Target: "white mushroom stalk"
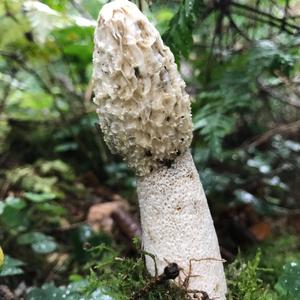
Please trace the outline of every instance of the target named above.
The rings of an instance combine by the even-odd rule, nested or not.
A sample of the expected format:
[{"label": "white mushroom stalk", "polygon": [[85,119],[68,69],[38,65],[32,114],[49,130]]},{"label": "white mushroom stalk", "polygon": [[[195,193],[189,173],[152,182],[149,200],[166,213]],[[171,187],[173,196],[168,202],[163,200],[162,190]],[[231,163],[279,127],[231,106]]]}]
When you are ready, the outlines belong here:
[{"label": "white mushroom stalk", "polygon": [[[141,220],[143,233],[142,238],[144,251],[154,254],[159,274],[169,262],[176,262],[183,270],[177,280],[178,285],[185,285],[185,289],[204,291],[212,298],[225,299],[226,285],[222,261],[217,238],[205,195],[189,149],[192,138],[192,127],[190,99],[185,90],[185,83],[181,78],[170,49],[164,45],[159,33],[134,4],[126,0],[116,0],[104,6],[100,13],[94,39],[95,45],[93,59],[94,68],[93,73],[95,101],[104,138],[111,151],[122,156],[136,173]],[[146,261],[147,268],[151,274],[156,274],[153,260],[147,256]]]}]

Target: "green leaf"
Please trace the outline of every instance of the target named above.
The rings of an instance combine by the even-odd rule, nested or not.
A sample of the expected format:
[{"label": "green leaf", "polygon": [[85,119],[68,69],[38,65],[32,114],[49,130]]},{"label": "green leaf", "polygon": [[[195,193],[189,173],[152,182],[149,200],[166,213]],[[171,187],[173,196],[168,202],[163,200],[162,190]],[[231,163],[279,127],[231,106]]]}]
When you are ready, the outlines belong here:
[{"label": "green leaf", "polygon": [[25,245],[42,242],[45,240],[47,240],[49,237],[42,233],[38,232],[30,232],[23,234],[18,237],[17,242],[21,245]]},{"label": "green leaf", "polygon": [[79,59],[82,63],[87,64],[91,62],[93,49],[93,34],[94,28],[74,26],[70,26],[70,27],[55,31],[54,33],[57,43],[63,47],[64,54],[75,59]]},{"label": "green leaf", "polygon": [[275,288],[281,296],[285,296],[284,300],[285,299],[300,299],[300,263],[295,261],[293,261],[288,263],[283,266],[283,271],[278,280],[275,286]]},{"label": "green leaf", "polygon": [[203,19],[201,15],[203,4],[203,0],[185,0],[181,5],[178,11],[170,21],[168,29],[163,36],[163,38],[166,43],[171,49],[175,57],[177,63],[179,64],[180,60],[180,55],[182,55],[186,58],[188,58],[191,48],[193,44],[193,34],[195,27],[197,21]]},{"label": "green leaf", "polygon": [[[0,216],[5,210],[5,208],[11,208],[11,210],[21,210],[26,207],[26,203],[23,199],[16,197],[12,196],[8,196],[4,201],[5,202],[0,202]],[[7,211],[10,211],[10,209],[7,209]]]},{"label": "green leaf", "polygon": [[191,14],[193,10],[193,7],[195,3],[195,0],[185,0],[184,3],[184,8],[186,17],[189,17]]},{"label": "green leaf", "polygon": [[103,5],[108,1],[105,0],[85,0],[81,1],[81,3],[82,7],[95,19],[97,19],[99,11]]},{"label": "green leaf", "polygon": [[5,255],[4,265],[2,267],[0,271],[0,277],[17,275],[23,273],[23,270],[19,267],[22,266],[25,264],[22,261],[15,259],[9,256]]},{"label": "green leaf", "polygon": [[57,245],[53,238],[42,233],[38,232],[30,232],[24,234],[20,236],[19,237],[17,241],[20,245],[31,245],[32,249],[37,253],[44,254],[53,252],[57,247]]},{"label": "green leaf", "polygon": [[39,169],[43,176],[44,175],[48,175],[46,176],[53,175],[58,175],[64,179],[67,180],[74,180],[74,173],[71,167],[63,161],[56,159],[58,160],[49,161],[39,160],[36,164],[39,168]]},{"label": "green leaf", "polygon": [[5,206],[4,202],[0,201],[0,216],[4,211]]},{"label": "green leaf", "polygon": [[64,152],[76,150],[78,147],[77,143],[71,142],[67,143],[64,143],[59,145],[54,148],[54,151],[57,152]]},{"label": "green leaf", "polygon": [[[26,296],[25,299],[28,300],[52,300],[50,299],[63,300],[64,290],[56,287],[52,284],[46,284],[41,287],[43,288],[32,288]],[[64,298],[67,299],[65,296]]]},{"label": "green leaf", "polygon": [[55,199],[57,197],[56,194],[52,193],[38,193],[26,192],[25,194],[24,192],[24,197],[29,200],[35,202],[44,202]]},{"label": "green leaf", "polygon": [[247,165],[254,168],[257,168],[261,173],[266,174],[270,173],[271,169],[271,166],[264,160],[260,157],[254,157],[253,159],[249,159],[247,162]]},{"label": "green leaf", "polygon": [[82,292],[87,286],[88,282],[82,279],[81,281],[71,284],[65,287],[56,287],[53,283],[48,284],[44,284],[41,288],[32,288],[29,292],[25,297],[25,300],[50,300],[54,299],[59,300],[112,300],[114,299],[103,294],[100,289],[96,289],[92,294],[88,296],[84,296]]},{"label": "green leaf", "polygon": [[45,254],[53,252],[57,247],[57,243],[52,240],[44,240],[44,241],[37,243],[32,244],[32,248],[36,253]]},{"label": "green leaf", "polygon": [[19,230],[19,231],[23,230],[28,227],[29,222],[24,211],[23,211],[18,208],[13,207],[6,205],[1,216],[1,220],[5,226],[12,230]]},{"label": "green leaf", "polygon": [[295,152],[300,152],[300,143],[290,140],[286,140],[288,141],[284,141],[286,142],[284,143],[286,147]]},{"label": "green leaf", "polygon": [[61,216],[66,214],[66,210],[63,206],[54,204],[46,203],[42,203],[35,207],[39,210],[39,211],[48,213],[48,214],[57,216]]},{"label": "green leaf", "polygon": [[9,206],[15,209],[20,210],[26,207],[26,202],[23,200],[17,197],[11,196],[10,196],[5,199],[5,205]]},{"label": "green leaf", "polygon": [[193,130],[197,130],[206,126],[207,124],[207,120],[205,118],[201,118],[198,120],[194,120],[193,123]]}]

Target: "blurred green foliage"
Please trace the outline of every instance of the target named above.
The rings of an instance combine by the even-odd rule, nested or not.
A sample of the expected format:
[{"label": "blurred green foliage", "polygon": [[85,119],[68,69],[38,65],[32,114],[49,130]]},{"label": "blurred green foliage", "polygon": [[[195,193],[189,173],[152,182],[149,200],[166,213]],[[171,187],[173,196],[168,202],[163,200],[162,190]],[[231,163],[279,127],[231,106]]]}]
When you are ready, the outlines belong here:
[{"label": "blurred green foliage", "polygon": [[300,256],[297,249],[299,246],[299,239],[295,236],[291,236],[287,234],[285,237],[263,243],[255,255],[253,255],[253,249],[247,252],[243,258],[240,253],[235,261],[226,269],[227,277],[230,289],[229,295],[229,299],[246,299],[250,300],[261,299],[271,300],[287,299],[297,299],[299,295],[299,262]]},{"label": "blurred green foliage", "polygon": [[[26,299],[124,299],[150,280],[140,255],[124,259],[115,259],[126,253],[126,246],[105,233],[93,231],[85,219],[88,208],[94,203],[92,189],[80,180],[86,173],[92,172],[100,183],[128,197],[134,211],[137,207],[133,190],[135,186],[133,174],[120,159],[112,156],[107,149],[98,128],[92,92],[91,74],[92,69],[93,32],[99,10],[106,0],[50,0],[40,1],[2,0],[0,7],[0,243],[6,255],[4,266],[0,270],[1,282],[16,287],[21,280],[26,282]],[[272,218],[289,214],[295,209],[299,209],[300,129],[299,117],[300,103],[300,65],[299,6],[297,1],[213,1],[199,0],[167,1],[159,0],[149,5],[145,12],[161,33],[165,42],[172,50],[193,101],[194,138],[192,150],[216,223],[223,227],[223,212],[242,203],[253,207],[258,216]],[[300,298],[299,277],[299,256],[295,247],[300,239],[289,236],[270,245],[266,243],[254,257],[243,253],[227,269],[230,299],[295,299]],[[147,299],[165,299],[163,295],[180,298],[178,289],[165,285],[150,292]],[[93,250],[84,250],[85,243],[90,243]]]}]

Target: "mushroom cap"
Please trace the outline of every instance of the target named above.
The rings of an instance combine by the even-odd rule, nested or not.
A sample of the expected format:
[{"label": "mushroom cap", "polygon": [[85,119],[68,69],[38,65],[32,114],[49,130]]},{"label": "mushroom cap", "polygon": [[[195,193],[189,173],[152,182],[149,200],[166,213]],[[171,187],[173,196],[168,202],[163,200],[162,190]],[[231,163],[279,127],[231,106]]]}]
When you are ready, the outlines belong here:
[{"label": "mushroom cap", "polygon": [[163,42],[159,33],[140,10],[132,3],[126,0],[117,0],[104,5],[100,12],[94,37],[93,72],[94,91],[95,95],[94,101],[98,108],[99,121],[106,142],[111,151],[120,155],[126,160],[129,166],[134,169],[139,176],[143,176],[163,165],[169,164],[178,156],[189,148],[192,138],[192,127],[190,99],[185,90],[185,84],[178,71],[171,51]]}]

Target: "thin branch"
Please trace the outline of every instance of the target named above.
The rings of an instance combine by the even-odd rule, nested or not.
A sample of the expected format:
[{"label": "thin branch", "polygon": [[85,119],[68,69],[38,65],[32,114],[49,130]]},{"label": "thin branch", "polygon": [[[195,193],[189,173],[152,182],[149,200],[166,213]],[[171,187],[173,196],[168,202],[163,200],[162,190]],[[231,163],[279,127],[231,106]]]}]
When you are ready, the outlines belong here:
[{"label": "thin branch", "polygon": [[284,13],[285,18],[289,16],[290,2],[290,0],[286,0],[285,2]]},{"label": "thin branch", "polygon": [[269,19],[271,21],[277,23],[275,22],[279,22],[281,24],[279,26],[284,28],[289,27],[297,31],[298,32],[300,32],[300,27],[289,22],[287,22],[285,18],[280,18],[268,13],[262,11],[252,7],[232,1],[233,2],[230,2],[231,5],[236,7],[245,11],[249,11],[250,12],[262,16],[260,17],[265,17]]},{"label": "thin branch", "polygon": [[230,25],[234,28],[236,32],[242,36],[242,37],[248,41],[252,41],[251,40],[247,35],[247,34],[242,31],[237,25],[234,20],[231,14],[229,13],[226,14],[226,15],[229,21]]},{"label": "thin branch", "polygon": [[45,90],[47,92],[52,95],[53,94],[50,88],[47,84],[37,72],[26,64],[25,60],[20,56],[14,53],[3,51],[0,50],[0,55],[9,59],[15,62],[20,65],[21,69],[22,68],[27,72],[35,77],[36,79],[41,85]]},{"label": "thin branch", "polygon": [[279,134],[283,135],[284,134],[288,134],[297,133],[300,129],[300,120],[287,124],[280,125],[276,127],[269,130],[263,134],[253,139],[250,143],[248,142],[247,142],[242,145],[242,148],[248,148],[257,147],[269,141],[274,135]]},{"label": "thin branch", "polygon": [[0,101],[0,116],[1,114],[4,110],[6,103],[6,102],[11,91],[12,83],[15,76],[15,74],[13,74],[10,79],[10,81],[5,87],[3,92],[3,96],[1,100]]},{"label": "thin branch", "polygon": [[[275,22],[274,21],[262,18],[255,15],[250,15],[246,13],[248,12],[242,11],[234,11],[234,13],[248,18],[272,26],[282,30],[282,25]],[[294,36],[295,34],[295,32],[290,30],[285,27],[283,31],[284,31],[289,34]]]},{"label": "thin branch", "polygon": [[300,90],[295,87],[294,85],[299,85],[300,82],[294,81],[290,82],[288,78],[282,74],[278,69],[276,72],[275,70],[275,73],[285,85],[287,88],[292,89],[294,94],[296,94],[299,98],[300,100]]},{"label": "thin branch", "polygon": [[20,23],[18,19],[10,12],[10,9],[8,4],[6,0],[4,3],[5,15],[6,16],[10,18],[16,23],[20,25]]},{"label": "thin branch", "polygon": [[293,106],[299,109],[300,107],[300,101],[295,101],[297,100],[291,99],[289,98],[284,95],[277,94],[277,93],[273,91],[270,87],[265,85],[259,80],[257,80],[257,83],[260,90],[266,93],[275,99],[285,103],[286,104]]},{"label": "thin branch", "polygon": [[209,53],[207,60],[207,63],[205,67],[205,77],[208,83],[210,75],[210,71],[211,61],[213,57],[213,53],[215,46],[216,38],[218,34],[219,27],[219,23],[222,22],[223,17],[222,13],[218,13],[220,14],[216,17],[216,23],[214,31],[214,34],[211,43]]}]

